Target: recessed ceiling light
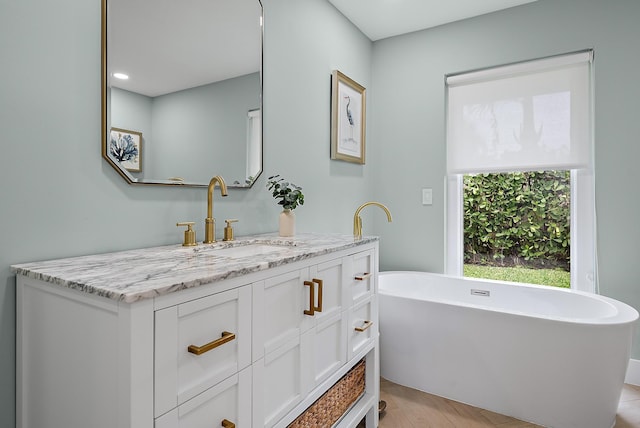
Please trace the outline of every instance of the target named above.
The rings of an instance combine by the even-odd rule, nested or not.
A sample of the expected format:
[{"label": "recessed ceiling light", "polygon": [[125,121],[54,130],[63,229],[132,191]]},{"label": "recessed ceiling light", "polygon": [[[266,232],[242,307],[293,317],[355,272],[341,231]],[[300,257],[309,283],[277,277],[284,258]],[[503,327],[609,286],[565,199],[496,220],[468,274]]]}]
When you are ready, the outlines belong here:
[{"label": "recessed ceiling light", "polygon": [[123,80],[126,80],[130,77],[126,74],[122,73],[115,72],[117,73],[113,73],[113,77]]}]

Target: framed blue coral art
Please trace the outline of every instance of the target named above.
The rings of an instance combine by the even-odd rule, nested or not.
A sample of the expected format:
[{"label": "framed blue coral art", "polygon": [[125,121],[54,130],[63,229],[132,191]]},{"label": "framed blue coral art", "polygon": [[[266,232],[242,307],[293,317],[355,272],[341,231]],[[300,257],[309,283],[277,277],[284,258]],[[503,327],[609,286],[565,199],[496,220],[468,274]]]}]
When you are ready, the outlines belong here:
[{"label": "framed blue coral art", "polygon": [[109,154],[114,160],[118,162],[127,170],[131,172],[141,172],[141,160],[142,138],[143,133],[116,128],[111,128],[109,150]]},{"label": "framed blue coral art", "polygon": [[333,70],[332,74],[331,103],[331,159],[335,159],[362,164],[365,162],[366,89],[361,85],[337,70]]}]

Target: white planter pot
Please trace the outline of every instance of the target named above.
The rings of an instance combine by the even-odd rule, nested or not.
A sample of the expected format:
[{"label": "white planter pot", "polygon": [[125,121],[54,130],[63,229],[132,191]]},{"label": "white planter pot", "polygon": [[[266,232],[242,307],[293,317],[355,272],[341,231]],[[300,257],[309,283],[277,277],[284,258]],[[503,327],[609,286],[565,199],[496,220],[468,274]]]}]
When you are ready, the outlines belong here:
[{"label": "white planter pot", "polygon": [[291,237],[295,235],[295,215],[293,211],[288,209],[284,209],[279,216],[279,236],[284,237]]}]

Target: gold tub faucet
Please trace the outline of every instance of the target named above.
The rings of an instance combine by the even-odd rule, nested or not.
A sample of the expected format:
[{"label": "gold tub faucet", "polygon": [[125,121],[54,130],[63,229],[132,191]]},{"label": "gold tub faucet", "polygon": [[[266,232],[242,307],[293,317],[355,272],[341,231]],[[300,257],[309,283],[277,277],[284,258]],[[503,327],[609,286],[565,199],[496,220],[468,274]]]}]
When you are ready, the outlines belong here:
[{"label": "gold tub faucet", "polygon": [[215,187],[216,183],[218,183],[220,187],[221,195],[225,198],[227,195],[227,188],[226,184],[224,180],[221,176],[214,176],[211,180],[208,186],[207,211],[207,217],[205,220],[205,237],[203,243],[207,244],[216,242],[215,237],[215,219],[213,216],[213,194]]},{"label": "gold tub faucet", "polygon": [[388,218],[388,222],[392,222],[392,216],[388,208],[384,205],[378,202],[372,201],[363,204],[355,210],[354,219],[354,239],[362,239],[362,220],[359,214],[361,210],[367,206],[372,205],[378,206],[384,210]]}]

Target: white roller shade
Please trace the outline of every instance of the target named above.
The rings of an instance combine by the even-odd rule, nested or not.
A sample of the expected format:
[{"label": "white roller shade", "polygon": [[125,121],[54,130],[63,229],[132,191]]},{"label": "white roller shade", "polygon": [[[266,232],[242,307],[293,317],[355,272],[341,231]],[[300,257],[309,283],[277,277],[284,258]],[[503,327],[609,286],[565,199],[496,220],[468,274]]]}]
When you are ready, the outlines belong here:
[{"label": "white roller shade", "polygon": [[592,51],[554,57],[447,77],[447,169],[449,174],[538,170],[581,169],[591,167],[590,78]]}]

